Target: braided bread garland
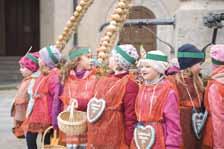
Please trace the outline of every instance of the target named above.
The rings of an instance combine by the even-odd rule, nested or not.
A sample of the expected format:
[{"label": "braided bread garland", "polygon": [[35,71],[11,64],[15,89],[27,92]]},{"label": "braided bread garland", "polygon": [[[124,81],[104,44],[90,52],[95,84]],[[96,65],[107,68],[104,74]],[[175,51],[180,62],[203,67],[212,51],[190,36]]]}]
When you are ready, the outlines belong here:
[{"label": "braided bread garland", "polygon": [[116,44],[116,40],[118,37],[118,35],[123,26],[125,22],[128,17],[129,12],[130,8],[130,4],[132,0],[118,0],[118,3],[112,15],[111,16],[110,24],[106,27],[104,35],[101,38],[99,43],[99,47],[97,49],[97,58],[100,63],[107,63],[108,58],[108,54],[114,46]]},{"label": "braided bread garland", "polygon": [[63,32],[58,38],[56,42],[56,47],[61,51],[63,50],[65,46],[68,42],[72,35],[73,34],[74,34],[81,20],[86,12],[93,2],[95,0],[81,0],[77,7],[76,7],[75,11],[68,21],[63,31]]}]

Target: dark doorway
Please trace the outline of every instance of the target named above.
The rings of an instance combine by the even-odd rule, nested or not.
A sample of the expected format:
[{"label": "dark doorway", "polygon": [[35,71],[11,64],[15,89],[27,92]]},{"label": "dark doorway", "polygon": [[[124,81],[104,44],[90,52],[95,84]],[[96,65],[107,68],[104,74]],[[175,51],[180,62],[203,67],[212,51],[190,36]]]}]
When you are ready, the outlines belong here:
[{"label": "dark doorway", "polygon": [[5,37],[5,50],[4,55],[7,56],[21,56],[25,54],[30,46],[32,46],[33,50],[31,51],[39,50],[40,42],[40,5],[39,0],[3,0],[4,2],[4,7]]}]

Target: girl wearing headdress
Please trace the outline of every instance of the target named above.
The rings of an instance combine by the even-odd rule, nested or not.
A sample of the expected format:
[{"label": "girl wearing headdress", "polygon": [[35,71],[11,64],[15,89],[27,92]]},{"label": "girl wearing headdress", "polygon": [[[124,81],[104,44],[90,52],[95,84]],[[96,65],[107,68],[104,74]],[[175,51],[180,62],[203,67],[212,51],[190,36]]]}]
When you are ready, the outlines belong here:
[{"label": "girl wearing headdress", "polygon": [[144,58],[140,59],[138,66],[140,69],[140,74],[143,79],[142,84],[140,84],[139,90],[136,101],[135,106],[135,111],[137,116],[138,122],[135,128],[134,133],[134,137],[131,148],[134,149],[141,149],[145,148],[156,149],[180,149],[182,139],[181,138],[180,115],[178,104],[178,96],[172,84],[165,77],[165,72],[168,66],[168,58],[163,52],[156,50],[158,51],[151,51],[145,54]]},{"label": "girl wearing headdress", "polygon": [[224,114],[223,116],[224,110],[224,92],[223,94],[224,88],[224,47],[223,43],[218,45],[213,45],[211,48],[210,55],[212,62],[212,72],[210,76],[210,80],[208,82],[205,92],[205,106],[208,112],[208,119],[206,123],[204,132],[203,133],[203,149],[219,149],[224,148],[223,138],[222,138],[224,134],[224,124],[223,126],[224,118]]},{"label": "girl wearing headdress", "polygon": [[[58,129],[57,122],[57,116],[61,110],[60,108],[61,106],[61,101],[59,97],[61,93],[61,87],[62,89],[60,82],[59,71],[57,68],[57,64],[59,63],[61,58],[61,54],[59,50],[54,46],[43,47],[39,52],[40,56],[39,59],[40,75],[35,81],[32,91],[32,97],[33,103],[32,108],[29,112],[26,119],[23,124],[23,129],[24,129],[26,133],[26,137],[27,145],[28,149],[37,149],[37,145],[36,141],[37,139],[38,133],[43,133],[49,126],[53,126],[55,128],[53,129]],[[49,144],[50,142],[50,135],[48,134],[45,140],[45,144]]]},{"label": "girl wearing headdress", "polygon": [[[74,49],[69,52],[69,59],[67,63],[63,66],[62,74],[63,90],[62,94],[60,97],[63,103],[63,109],[65,110],[70,106],[72,102],[75,102],[76,110],[82,111],[86,111],[88,102],[93,96],[96,82],[97,81],[96,72],[95,70],[91,68],[91,52],[89,48],[77,48],[79,49]],[[62,142],[66,143],[68,148],[86,148],[87,138],[87,134],[85,131],[85,133],[78,136],[71,136],[63,134],[62,135]]]},{"label": "girl wearing headdress", "polygon": [[133,138],[133,132],[137,121],[134,108],[135,108],[135,102],[136,96],[138,92],[138,84],[134,81],[133,76],[129,74],[129,70],[131,66],[135,63],[138,57],[137,51],[133,45],[128,44],[117,46],[113,49],[109,60],[109,68],[114,72],[107,76],[100,77],[96,85],[94,93],[94,97],[89,101],[87,109],[88,129],[88,148],[103,149],[128,149]]},{"label": "girl wearing headdress", "polygon": [[26,117],[26,113],[28,105],[29,101],[30,103],[30,98],[31,94],[29,88],[32,88],[30,84],[31,84],[34,82],[38,75],[37,76],[38,73],[37,72],[39,68],[38,61],[39,53],[37,52],[33,53],[28,53],[19,60],[20,67],[20,71],[23,77],[23,78],[19,86],[13,101],[13,105],[12,109],[11,114],[14,120],[13,132],[16,137],[20,138],[24,138],[24,132],[21,126]]},{"label": "girl wearing headdress", "polygon": [[191,44],[184,44],[178,49],[178,53],[177,55],[180,68],[180,72],[174,76],[174,83],[176,87],[179,97],[180,119],[182,131],[182,137],[183,141],[182,148],[185,149],[199,149],[201,146],[201,136],[204,123],[200,120],[206,121],[207,112],[204,111],[203,104],[203,100],[204,88],[202,80],[200,76],[201,66],[202,61],[203,63],[204,57],[204,53],[199,50],[198,48]]}]

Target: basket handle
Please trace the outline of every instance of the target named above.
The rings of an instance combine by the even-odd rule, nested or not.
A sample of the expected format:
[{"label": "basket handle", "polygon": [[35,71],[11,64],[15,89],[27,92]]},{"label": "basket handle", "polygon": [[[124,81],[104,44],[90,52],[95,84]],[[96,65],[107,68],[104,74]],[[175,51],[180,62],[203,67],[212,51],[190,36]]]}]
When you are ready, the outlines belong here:
[{"label": "basket handle", "polygon": [[75,121],[74,118],[74,111],[77,107],[78,109],[78,104],[76,99],[72,99],[71,106],[70,110],[69,121],[74,122]]},{"label": "basket handle", "polygon": [[51,126],[47,128],[44,132],[42,139],[42,144],[41,142],[42,146],[41,144],[42,148],[44,148],[44,141],[47,133],[52,129],[53,129],[53,126]]}]

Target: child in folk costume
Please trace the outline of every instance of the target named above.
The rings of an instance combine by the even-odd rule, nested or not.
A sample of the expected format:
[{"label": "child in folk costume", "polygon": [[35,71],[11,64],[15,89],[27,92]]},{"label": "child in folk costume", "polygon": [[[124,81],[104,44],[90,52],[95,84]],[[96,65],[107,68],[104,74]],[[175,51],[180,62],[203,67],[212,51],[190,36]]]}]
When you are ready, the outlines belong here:
[{"label": "child in folk costume", "polygon": [[[39,52],[40,56],[39,61],[40,70],[41,74],[40,75],[36,80],[34,84],[33,89],[32,97],[34,101],[32,108],[26,120],[23,125],[24,130],[28,133],[26,133],[26,138],[28,149],[36,149],[37,147],[36,141],[38,134],[38,133],[42,133],[46,130],[45,129],[52,125],[56,130],[57,128],[57,116],[60,111],[61,111],[60,106],[60,99],[59,99],[61,87],[60,82],[59,76],[59,72],[56,67],[56,66],[59,62],[61,57],[61,54],[59,50],[53,46],[48,46],[50,47],[45,47],[40,50]],[[49,135],[45,138],[47,138],[44,143],[49,144],[50,140],[50,136]]]},{"label": "child in folk costume", "polygon": [[223,149],[224,147],[223,137],[224,135],[224,114],[223,116],[224,110],[224,91],[224,45],[215,45],[211,47],[210,55],[212,59],[213,68],[211,76],[211,78],[208,82],[206,89],[205,96],[205,106],[208,111],[208,120],[206,124],[204,133],[203,134],[203,149]]},{"label": "child in folk costume", "polygon": [[109,61],[109,68],[115,72],[108,76],[102,77],[97,81],[95,92],[95,97],[90,100],[88,104],[87,113],[87,118],[89,122],[88,129],[88,148],[101,149],[124,149],[129,148],[131,141],[133,137],[133,132],[137,121],[134,109],[135,105],[135,99],[137,95],[138,91],[138,86],[129,74],[129,69],[132,64],[135,64],[136,59],[138,58],[138,54],[136,50],[133,45],[126,44],[117,46],[113,49]]},{"label": "child in folk costume", "polygon": [[[202,52],[193,45],[189,44],[185,44],[179,48],[178,51],[178,60],[180,67],[181,71],[175,76],[175,81],[177,92],[178,90],[179,97],[181,125],[182,129],[183,143],[182,148],[185,149],[199,149],[201,144],[200,138],[201,136],[201,132],[203,125],[202,121],[200,121],[201,123],[199,124],[198,114],[201,118],[202,116],[207,115],[203,111],[202,107],[203,97],[203,93],[204,89],[202,81],[199,75],[201,68],[200,64],[204,59],[204,53]],[[201,128],[197,127],[200,125]]]},{"label": "child in folk costume", "polygon": [[[63,92],[61,96],[61,99],[63,102],[64,109],[68,109],[66,108],[72,103],[70,102],[75,102],[76,104],[77,110],[86,111],[88,102],[93,96],[96,82],[96,78],[95,71],[91,69],[91,61],[90,56],[91,58],[91,52],[89,48],[78,48],[80,49],[70,51],[69,54],[69,59],[68,63],[64,66],[63,71],[63,81],[64,87]],[[67,143],[67,147],[70,148],[86,148],[87,139],[87,135],[86,133],[79,136],[68,136],[68,135],[63,137],[62,141]]]},{"label": "child in folk costume", "polygon": [[138,120],[134,133],[134,140],[131,147],[133,149],[137,148],[140,149],[152,148],[153,149],[179,149],[181,145],[181,136],[180,115],[178,105],[178,97],[172,85],[169,81],[165,79],[165,71],[168,67],[167,56],[160,51],[149,51],[145,56],[145,58],[139,61],[140,73],[143,79],[143,84],[140,86],[137,98],[136,99],[135,109]]},{"label": "child in folk costume", "polygon": [[34,73],[39,69],[38,62],[39,53],[35,52],[37,53],[28,53],[19,60],[20,67],[20,71],[23,77],[23,79],[18,89],[15,97],[13,103],[12,115],[14,119],[14,125],[13,132],[16,137],[20,138],[24,138],[24,132],[21,126],[26,116],[26,112],[30,96],[28,92],[29,85],[34,78],[35,80]]}]

